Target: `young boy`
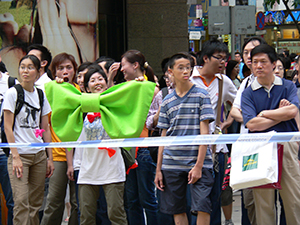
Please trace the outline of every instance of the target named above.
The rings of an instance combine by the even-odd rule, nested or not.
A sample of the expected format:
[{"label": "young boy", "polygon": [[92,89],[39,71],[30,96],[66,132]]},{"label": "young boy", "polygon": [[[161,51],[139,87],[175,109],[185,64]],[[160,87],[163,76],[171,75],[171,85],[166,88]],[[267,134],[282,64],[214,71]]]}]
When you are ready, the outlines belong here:
[{"label": "young boy", "polygon": [[[161,201],[160,212],[174,215],[175,224],[189,225],[186,213],[186,189],[188,184],[190,184],[192,202],[191,211],[197,214],[197,224],[204,224],[209,225],[211,208],[210,194],[213,183],[211,154],[206,145],[194,146],[160,146],[158,156],[155,183],[158,189],[161,190]],[[170,68],[169,72],[174,78],[176,84],[175,91],[165,97],[161,106],[159,119],[157,127],[162,129],[162,136],[177,136],[207,134],[209,133],[208,123],[215,119],[208,93],[204,90],[197,87],[189,81],[192,67],[191,66],[189,56],[179,53],[171,57],[169,63]]]}]

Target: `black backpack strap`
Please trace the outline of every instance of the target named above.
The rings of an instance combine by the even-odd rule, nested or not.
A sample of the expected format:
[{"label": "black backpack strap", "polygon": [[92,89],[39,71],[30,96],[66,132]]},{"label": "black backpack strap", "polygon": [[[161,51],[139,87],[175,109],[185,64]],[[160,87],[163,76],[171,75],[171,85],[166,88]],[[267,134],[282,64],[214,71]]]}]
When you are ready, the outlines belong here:
[{"label": "black backpack strap", "polygon": [[167,94],[168,96],[169,90],[168,92],[168,87],[165,87],[161,89],[162,93],[162,98],[163,100],[166,96]]},{"label": "black backpack strap", "polygon": [[17,98],[15,111],[14,115],[15,113],[15,116],[19,114],[20,111],[24,104],[25,100],[23,86],[22,88],[21,84],[18,84],[13,87],[17,90]]},{"label": "black backpack strap", "polygon": [[22,88],[21,84],[17,84],[13,87],[17,90],[17,97],[15,110],[14,115],[13,129],[14,129],[15,121],[16,116],[19,114],[24,104],[25,100],[23,86]]},{"label": "black backpack strap", "polygon": [[13,87],[16,83],[16,78],[9,76],[8,81],[8,88],[9,88]]},{"label": "black backpack strap", "polygon": [[40,109],[40,122],[41,124],[42,112],[44,101],[44,93],[41,89],[37,88],[36,88],[38,92],[39,99]]}]

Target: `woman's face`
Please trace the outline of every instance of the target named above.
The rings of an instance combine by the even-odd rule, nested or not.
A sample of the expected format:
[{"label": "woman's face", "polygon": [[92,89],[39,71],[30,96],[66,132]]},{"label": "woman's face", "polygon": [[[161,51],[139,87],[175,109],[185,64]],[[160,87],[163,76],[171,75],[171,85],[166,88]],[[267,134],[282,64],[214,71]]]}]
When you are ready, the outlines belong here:
[{"label": "woman's face", "polygon": [[82,71],[78,72],[77,79],[76,81],[80,88],[81,92],[85,92],[84,83],[84,76],[87,72],[88,70],[87,68]]},{"label": "woman's face", "polygon": [[276,66],[274,70],[274,74],[279,77],[282,78],[284,77],[284,68],[282,62],[279,60],[276,61]]},{"label": "woman's face", "polygon": [[61,63],[61,64],[57,66],[56,71],[56,76],[65,80],[68,79],[67,83],[68,82],[72,84],[75,73],[74,67],[71,61],[70,60],[66,60]]},{"label": "woman's face", "polygon": [[232,73],[232,78],[233,76],[235,80],[236,76],[239,74],[239,64],[238,64],[233,68]]},{"label": "woman's face", "polygon": [[122,71],[124,75],[124,79],[128,81],[130,80],[134,80],[136,77],[136,71],[137,67],[136,65],[129,62],[127,60],[124,56],[121,61],[121,73]]},{"label": "woman's face", "polygon": [[32,59],[27,58],[21,61],[19,68],[19,75],[23,83],[24,82],[29,82],[33,84],[35,84],[34,83],[38,77],[39,76],[39,72],[36,68],[31,60]]},{"label": "woman's face", "polygon": [[105,80],[101,74],[99,73],[94,73],[90,78],[88,84],[87,91],[93,93],[101,93],[107,89],[107,84]]}]

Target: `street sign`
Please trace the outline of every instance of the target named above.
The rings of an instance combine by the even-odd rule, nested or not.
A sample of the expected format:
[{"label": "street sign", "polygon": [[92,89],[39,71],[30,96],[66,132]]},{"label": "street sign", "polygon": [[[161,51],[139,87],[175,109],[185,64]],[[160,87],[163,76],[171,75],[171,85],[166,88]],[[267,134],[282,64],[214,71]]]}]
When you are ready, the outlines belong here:
[{"label": "street sign", "polygon": [[255,19],[255,13],[256,9],[255,6],[235,6],[233,9],[233,14],[234,22],[233,27],[234,25],[234,33],[237,34],[255,34],[255,24],[256,26]]},{"label": "street sign", "polygon": [[201,38],[201,31],[190,31],[189,36],[189,40],[200,40]]},{"label": "street sign", "polygon": [[264,13],[260,11],[261,12],[257,12],[256,17],[256,25],[258,29],[259,30],[263,30],[265,25],[265,17]]},{"label": "street sign", "polygon": [[210,6],[208,12],[208,27],[209,35],[218,35],[229,34],[230,32],[230,15],[229,6]]}]

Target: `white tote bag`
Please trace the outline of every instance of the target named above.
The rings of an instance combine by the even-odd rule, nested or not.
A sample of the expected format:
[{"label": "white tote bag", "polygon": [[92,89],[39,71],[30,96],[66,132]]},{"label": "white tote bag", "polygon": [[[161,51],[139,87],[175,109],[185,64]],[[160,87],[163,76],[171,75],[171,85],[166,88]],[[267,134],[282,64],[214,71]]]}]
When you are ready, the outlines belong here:
[{"label": "white tote bag", "polygon": [[273,183],[278,181],[278,160],[277,143],[255,142],[237,142],[232,145],[231,160],[230,186],[235,190],[248,188]]}]

